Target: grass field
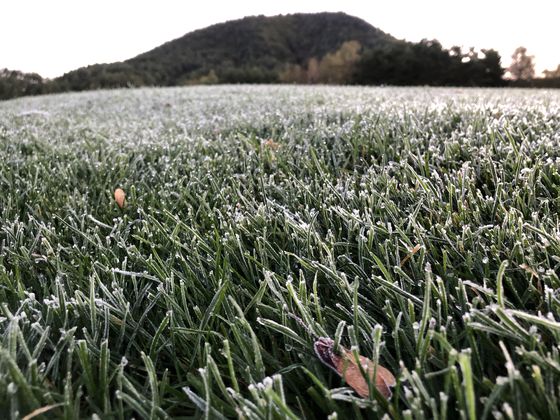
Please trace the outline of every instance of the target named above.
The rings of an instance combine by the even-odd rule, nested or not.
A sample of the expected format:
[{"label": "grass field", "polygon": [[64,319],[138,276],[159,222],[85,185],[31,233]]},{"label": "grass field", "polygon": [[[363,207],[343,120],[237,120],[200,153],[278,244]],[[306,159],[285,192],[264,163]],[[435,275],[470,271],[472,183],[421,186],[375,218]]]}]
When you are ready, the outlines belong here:
[{"label": "grass field", "polygon": [[[91,418],[243,418],[247,419],[328,418],[476,419],[490,417],[556,419],[560,417],[560,91],[228,86],[107,91],[28,98],[0,103],[0,411],[5,418]],[[312,346],[318,337],[328,337],[389,369],[398,379],[389,401],[370,386],[370,398],[362,398],[317,358]],[[127,204],[121,211],[112,194],[118,186],[127,193]]]}]

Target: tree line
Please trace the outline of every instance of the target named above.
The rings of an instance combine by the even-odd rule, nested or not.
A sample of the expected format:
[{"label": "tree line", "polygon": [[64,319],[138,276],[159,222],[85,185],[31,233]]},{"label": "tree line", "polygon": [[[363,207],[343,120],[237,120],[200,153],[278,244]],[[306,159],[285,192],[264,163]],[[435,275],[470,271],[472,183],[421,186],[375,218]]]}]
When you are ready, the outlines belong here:
[{"label": "tree line", "polygon": [[[186,74],[182,77],[163,84],[176,85],[230,83],[273,83],[391,85],[468,86],[560,87],[560,65],[554,70],[546,70],[543,78],[535,78],[534,59],[524,47],[517,48],[512,56],[512,64],[506,68],[502,67],[500,54],[492,49],[477,51],[473,48],[464,51],[459,47],[445,48],[436,40],[423,40],[417,43],[396,40],[365,47],[357,40],[344,42],[337,50],[325,54],[321,57],[312,57],[299,63],[285,63],[272,68],[254,64],[249,66],[225,64],[208,70],[204,67]],[[4,69],[0,71],[0,99],[39,94],[109,88],[163,85],[158,82],[157,70],[161,72],[161,68],[139,68],[127,62],[104,65],[95,65],[82,68],[55,79],[45,79],[37,74]]]}]

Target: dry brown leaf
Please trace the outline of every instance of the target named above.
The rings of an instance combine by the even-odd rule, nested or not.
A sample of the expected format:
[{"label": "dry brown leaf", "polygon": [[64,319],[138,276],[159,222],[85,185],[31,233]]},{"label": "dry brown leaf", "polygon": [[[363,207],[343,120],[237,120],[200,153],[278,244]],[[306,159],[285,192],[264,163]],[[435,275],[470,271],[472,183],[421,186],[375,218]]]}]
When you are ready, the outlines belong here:
[{"label": "dry brown leaf", "polygon": [[[340,375],[345,381],[349,385],[363,398],[369,398],[369,388],[368,383],[355,359],[354,354],[349,350],[341,347],[340,354],[335,354],[334,349],[334,342],[331,338],[321,337],[314,343],[314,348],[318,357],[322,362]],[[390,398],[392,394],[390,387],[396,386],[396,380],[392,373],[387,369],[380,365],[376,366],[374,362],[360,354],[359,358],[363,371],[369,376],[370,382],[374,381],[377,389],[385,398]]]},{"label": "dry brown leaf", "polygon": [[119,207],[120,208],[122,209],[124,207],[125,203],[125,193],[121,188],[117,188],[114,192],[114,197],[115,201]]},{"label": "dry brown leaf", "polygon": [[271,139],[268,139],[263,142],[263,145],[273,150],[275,150],[279,148],[280,146],[280,144]]},{"label": "dry brown leaf", "polygon": [[527,273],[532,275],[533,277],[538,278],[538,273],[531,267],[527,264],[525,263],[523,263],[518,266],[527,272]]},{"label": "dry brown leaf", "polygon": [[45,413],[56,407],[60,406],[62,404],[53,404],[55,405],[50,405],[42,407],[39,408],[31,412],[22,418],[22,420],[30,420],[35,417]]},{"label": "dry brown leaf", "polygon": [[526,263],[522,263],[519,267],[529,274],[531,275],[531,280],[536,278],[537,287],[538,291],[542,294],[543,293],[541,281],[537,271]]},{"label": "dry brown leaf", "polygon": [[405,256],[401,262],[400,266],[403,267],[405,263],[421,249],[421,245],[420,244],[416,244],[411,250],[409,254]]}]

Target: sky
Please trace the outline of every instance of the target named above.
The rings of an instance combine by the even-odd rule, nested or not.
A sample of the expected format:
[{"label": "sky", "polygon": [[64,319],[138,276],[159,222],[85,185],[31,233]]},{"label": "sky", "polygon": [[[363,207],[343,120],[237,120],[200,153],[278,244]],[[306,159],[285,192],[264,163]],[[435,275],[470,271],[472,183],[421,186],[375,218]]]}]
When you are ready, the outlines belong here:
[{"label": "sky", "polygon": [[560,17],[560,0],[472,0],[468,1],[446,0],[378,0],[312,1],[298,0],[258,1],[250,0],[212,1],[160,0],[0,0],[0,67],[38,73],[45,77],[55,77],[73,69],[90,64],[125,60],[192,31],[209,25],[250,15],[269,15],[331,11],[340,11],[359,17],[399,39],[418,41],[424,38],[437,39],[447,48],[458,45],[468,48],[495,48],[502,56],[502,65],[508,67],[514,49],[521,45],[527,47],[528,53],[535,56],[537,75],[545,69],[555,69],[560,62]]}]

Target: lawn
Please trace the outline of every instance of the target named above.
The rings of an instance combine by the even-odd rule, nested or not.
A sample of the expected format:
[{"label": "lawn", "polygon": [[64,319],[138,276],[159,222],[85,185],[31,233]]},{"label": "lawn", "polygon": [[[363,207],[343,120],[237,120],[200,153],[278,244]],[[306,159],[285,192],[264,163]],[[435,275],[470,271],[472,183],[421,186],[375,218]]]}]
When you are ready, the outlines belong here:
[{"label": "lawn", "polygon": [[[105,91],[36,97],[0,102],[0,412],[7,418],[153,418],[333,419],[393,417],[397,419],[560,418],[560,92],[541,90],[255,86],[223,86]],[[333,343],[331,356],[362,355],[395,375],[396,383],[388,399],[371,383],[364,396],[318,357],[317,343]],[[113,192],[119,187],[127,194],[123,209],[116,203]]]}]

